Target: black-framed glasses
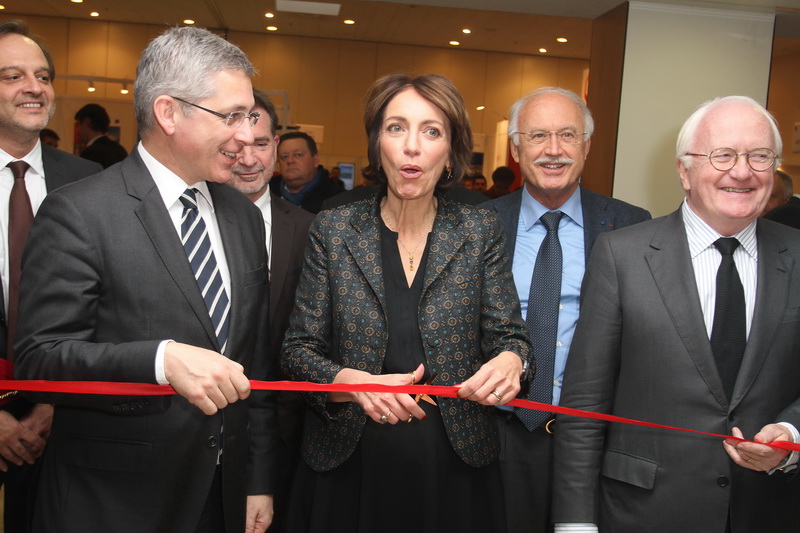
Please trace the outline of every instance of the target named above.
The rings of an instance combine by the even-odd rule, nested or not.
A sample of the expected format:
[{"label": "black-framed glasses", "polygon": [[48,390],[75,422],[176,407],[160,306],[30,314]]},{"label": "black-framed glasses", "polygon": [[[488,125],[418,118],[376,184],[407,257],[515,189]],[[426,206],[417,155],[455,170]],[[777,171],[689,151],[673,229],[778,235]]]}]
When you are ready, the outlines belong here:
[{"label": "black-framed glasses", "polygon": [[226,125],[237,127],[237,128],[246,120],[248,121],[251,128],[256,125],[260,117],[260,113],[256,112],[252,112],[236,111],[226,114],[215,111],[190,102],[178,97],[172,96],[172,98],[179,101],[207,112],[216,116],[222,119]]},{"label": "black-framed glasses", "polygon": [[686,153],[687,156],[700,157],[707,157],[712,165],[716,170],[724,172],[730,170],[736,165],[739,156],[746,156],[747,163],[752,170],[757,171],[765,171],[770,169],[775,163],[777,156],[773,150],[766,148],[759,148],[746,152],[737,152],[731,148],[718,148],[708,154]]},{"label": "black-framed glasses", "polygon": [[549,141],[551,136],[555,135],[559,142],[566,144],[579,144],[587,134],[587,132],[579,133],[570,130],[558,131],[534,130],[529,132],[522,132],[518,131],[512,132],[512,135],[516,134],[521,137],[526,144],[530,144],[539,145]]}]

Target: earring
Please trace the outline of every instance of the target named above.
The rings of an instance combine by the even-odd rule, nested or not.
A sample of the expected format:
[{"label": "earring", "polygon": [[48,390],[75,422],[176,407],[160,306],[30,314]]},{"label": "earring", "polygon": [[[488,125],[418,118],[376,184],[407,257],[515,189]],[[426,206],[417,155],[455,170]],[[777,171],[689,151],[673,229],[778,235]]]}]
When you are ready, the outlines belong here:
[{"label": "earring", "polygon": [[452,173],[452,167],[448,166],[446,169],[448,174],[447,179],[448,182],[452,181],[453,178]]}]

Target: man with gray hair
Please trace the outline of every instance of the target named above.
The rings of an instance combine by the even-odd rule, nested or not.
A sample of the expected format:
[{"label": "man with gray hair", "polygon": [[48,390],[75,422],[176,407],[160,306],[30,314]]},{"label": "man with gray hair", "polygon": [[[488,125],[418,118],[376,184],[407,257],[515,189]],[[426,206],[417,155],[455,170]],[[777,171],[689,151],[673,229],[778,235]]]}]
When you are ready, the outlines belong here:
[{"label": "man with gray hair", "polygon": [[155,396],[50,395],[46,400],[56,405],[51,439],[44,456],[34,526],[35,532],[142,531],[178,533],[264,531],[271,521],[275,439],[275,400],[264,393],[251,393],[249,379],[266,380],[269,368],[267,259],[263,222],[257,207],[227,185],[238,153],[255,139],[251,130],[257,121],[250,78],[255,70],[240,49],[206,30],[186,27],[169,29],[145,48],[136,73],[135,106],[141,141],[127,159],[95,176],[48,195],[32,228],[23,266],[20,318],[16,347],[16,375],[23,379],[135,382],[171,385],[177,395]]},{"label": "man with gray hair", "polygon": [[770,194],[782,144],[774,118],[759,104],[749,97],[735,96],[706,101],[685,123],[677,139],[676,162],[686,201],[671,215],[598,237],[583,281],[581,311],[565,373],[561,405],[664,425],[750,439],[754,442],[692,435],[679,431],[561,416],[555,444],[554,518],[557,531],[671,532],[680,531],[727,532],[782,531],[800,524],[800,484],[776,470],[793,469],[799,454],[767,445],[776,441],[798,442],[800,422],[800,361],[797,355],[800,330],[800,241],[793,229],[759,217]]},{"label": "man with gray hair", "polygon": [[[537,369],[527,399],[558,405],[564,367],[579,312],[579,292],[586,262],[596,238],[602,233],[650,219],[647,211],[618,200],[594,193],[579,185],[584,163],[589,151],[594,124],[590,111],[578,95],[562,88],[544,87],[523,96],[511,107],[508,131],[512,156],[519,163],[524,183],[522,189],[482,205],[496,212],[503,224],[507,239],[507,252],[512,259],[512,272],[529,329],[537,363]],[[552,413],[497,408],[501,440],[501,465],[506,501],[507,526],[510,533],[542,533],[552,530],[550,515],[554,418]]]}]

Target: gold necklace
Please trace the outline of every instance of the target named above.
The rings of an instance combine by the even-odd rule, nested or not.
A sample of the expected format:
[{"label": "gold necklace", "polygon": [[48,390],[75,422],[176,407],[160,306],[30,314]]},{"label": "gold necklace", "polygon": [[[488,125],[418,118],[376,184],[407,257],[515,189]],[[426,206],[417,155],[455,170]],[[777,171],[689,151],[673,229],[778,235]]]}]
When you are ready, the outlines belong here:
[{"label": "gold necklace", "polygon": [[[399,237],[399,231],[396,231],[392,226],[396,227],[393,220],[386,220],[387,227],[392,231],[398,233],[397,241],[406,252],[408,255],[409,266],[408,267],[409,271],[414,271],[414,258],[418,249],[422,243],[427,240],[428,234],[431,231],[426,231],[415,247],[413,251],[410,251]],[[390,218],[390,215],[388,211],[382,211],[386,218]],[[433,217],[429,223],[432,224],[436,214],[434,210]],[[427,223],[426,225],[423,227],[427,227]]]}]

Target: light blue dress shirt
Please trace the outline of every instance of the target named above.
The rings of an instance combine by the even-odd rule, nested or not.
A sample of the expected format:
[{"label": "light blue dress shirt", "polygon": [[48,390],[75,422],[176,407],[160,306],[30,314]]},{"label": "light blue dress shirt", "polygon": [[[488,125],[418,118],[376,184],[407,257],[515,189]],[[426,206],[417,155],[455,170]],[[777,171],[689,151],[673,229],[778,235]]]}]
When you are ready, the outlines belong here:
[{"label": "light blue dress shirt", "polygon": [[[559,225],[558,233],[562,251],[562,271],[561,294],[554,368],[553,404],[558,406],[567,357],[578,319],[580,308],[580,290],[585,268],[584,224],[579,187],[558,210],[564,213]],[[514,278],[520,301],[523,317],[527,317],[529,292],[538,251],[546,235],[546,228],[539,219],[542,215],[550,210],[533,198],[525,188],[522,197],[512,269]]]}]

